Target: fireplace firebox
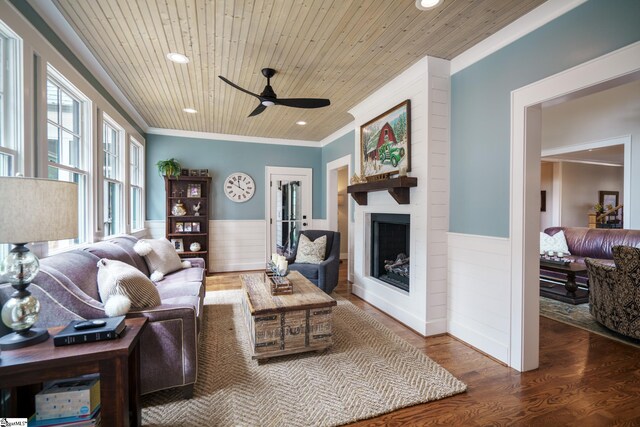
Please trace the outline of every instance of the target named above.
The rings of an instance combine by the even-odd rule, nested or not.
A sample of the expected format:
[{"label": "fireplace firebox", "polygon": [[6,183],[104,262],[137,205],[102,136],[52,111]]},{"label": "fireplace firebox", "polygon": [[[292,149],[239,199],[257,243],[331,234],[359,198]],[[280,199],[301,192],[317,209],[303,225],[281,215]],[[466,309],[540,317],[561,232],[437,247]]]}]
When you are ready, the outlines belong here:
[{"label": "fireplace firebox", "polygon": [[410,285],[410,214],[371,214],[371,258],[370,275],[409,293]]}]

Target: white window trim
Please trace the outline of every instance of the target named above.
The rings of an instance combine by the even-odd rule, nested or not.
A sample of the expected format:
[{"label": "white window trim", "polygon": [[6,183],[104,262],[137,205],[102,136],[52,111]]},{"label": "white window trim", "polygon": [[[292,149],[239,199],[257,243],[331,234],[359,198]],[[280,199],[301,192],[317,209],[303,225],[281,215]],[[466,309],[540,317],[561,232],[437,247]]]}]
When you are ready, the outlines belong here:
[{"label": "white window trim", "polygon": [[[87,214],[84,233],[86,237],[85,241],[56,250],[50,251],[48,245],[42,244],[40,256],[49,256],[57,253],[64,252],[83,246],[94,241],[93,233],[94,225],[94,202],[95,198],[94,187],[93,141],[91,123],[92,101],[49,63],[47,63],[44,78],[40,83],[42,87],[42,94],[38,101],[44,104],[44,116],[42,121],[37,125],[42,129],[41,133],[44,137],[39,140],[39,145],[36,149],[38,153],[38,177],[48,177],[48,167],[52,166],[66,171],[85,175],[87,189],[85,210]],[[48,80],[50,80],[76,98],[80,103],[80,142],[83,149],[81,163],[86,169],[81,169],[48,161],[47,131],[48,119],[46,113],[46,106],[47,100],[46,89]]]},{"label": "white window trim", "polygon": [[23,83],[23,41],[21,37],[8,27],[5,23],[0,20],[0,35],[8,39],[12,39],[16,45],[8,55],[15,66],[11,69],[10,85],[5,91],[5,96],[9,96],[11,104],[15,113],[11,115],[10,120],[5,121],[7,133],[4,137],[8,140],[16,141],[13,146],[0,146],[0,152],[8,155],[12,157],[11,174],[24,173],[24,149],[25,151],[23,132],[24,132]]},{"label": "white window trim", "polygon": [[[134,137],[130,136],[129,139],[129,146],[126,154],[130,156],[130,146],[135,145],[139,151],[139,184],[137,185],[132,184],[132,178],[129,174],[128,185],[128,200],[130,204],[132,189],[135,188],[139,188],[141,192],[141,204],[140,208],[141,224],[141,228],[133,228],[133,219],[131,215],[132,211],[132,206],[129,205],[127,226],[130,233],[137,233],[145,231],[145,220],[146,216],[145,205],[145,190],[146,184],[145,177],[146,173],[145,150],[145,145],[141,143]],[[129,165],[128,171],[130,175],[131,167],[131,159],[127,162]]]},{"label": "white window trim", "polygon": [[[114,234],[106,235],[104,212],[106,207],[104,204],[104,193],[100,204],[103,213],[102,218],[102,225],[103,239],[109,239],[127,234],[129,228],[128,219],[129,203],[127,199],[128,191],[127,169],[128,163],[125,159],[129,159],[125,147],[125,138],[126,136],[125,129],[106,113],[102,111],[102,127],[101,131],[102,137],[100,143],[100,165],[102,172],[101,176],[102,178],[100,185],[103,190],[106,182],[116,183],[120,185],[120,202],[117,215],[119,216],[121,227]],[[104,132],[105,124],[117,131],[118,142],[118,178],[107,178],[104,174],[104,158],[105,154],[104,147]]]}]

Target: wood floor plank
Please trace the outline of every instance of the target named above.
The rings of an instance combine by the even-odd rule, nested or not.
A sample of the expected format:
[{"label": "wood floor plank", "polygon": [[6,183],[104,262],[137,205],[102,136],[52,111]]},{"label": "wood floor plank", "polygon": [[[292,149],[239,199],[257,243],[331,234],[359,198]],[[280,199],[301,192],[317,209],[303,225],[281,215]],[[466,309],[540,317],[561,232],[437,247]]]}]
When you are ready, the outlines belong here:
[{"label": "wood floor plank", "polygon": [[[459,426],[574,426],[584,427],[597,426],[640,426],[640,349],[540,316],[540,368],[534,371],[520,373],[489,357],[448,335],[424,338],[369,304],[350,293],[350,285],[346,279],[346,263],[342,263],[336,292],[375,318],[445,368],[469,386],[467,392],[448,398],[399,410],[371,419],[358,422],[354,426],[421,426],[436,425]],[[241,289],[239,273],[223,273],[210,276],[207,281],[207,291]]]}]

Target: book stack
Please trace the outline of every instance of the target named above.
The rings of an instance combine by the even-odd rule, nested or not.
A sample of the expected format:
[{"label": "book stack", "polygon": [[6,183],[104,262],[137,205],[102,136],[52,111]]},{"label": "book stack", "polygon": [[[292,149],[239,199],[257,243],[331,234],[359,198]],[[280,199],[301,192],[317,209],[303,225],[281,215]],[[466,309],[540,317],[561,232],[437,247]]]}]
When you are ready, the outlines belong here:
[{"label": "book stack", "polygon": [[35,396],[36,412],[29,420],[28,425],[32,427],[75,427],[94,426],[99,422],[100,414],[100,385],[99,374],[89,376],[55,381],[47,384],[43,390]]}]

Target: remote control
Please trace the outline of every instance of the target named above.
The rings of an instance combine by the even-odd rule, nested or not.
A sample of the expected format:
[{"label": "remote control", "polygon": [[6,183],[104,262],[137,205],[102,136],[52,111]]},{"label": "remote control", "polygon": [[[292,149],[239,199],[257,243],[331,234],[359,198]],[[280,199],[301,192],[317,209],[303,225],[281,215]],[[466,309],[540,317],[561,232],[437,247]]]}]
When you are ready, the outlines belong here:
[{"label": "remote control", "polygon": [[80,330],[96,328],[102,327],[106,325],[106,322],[103,320],[91,320],[87,321],[84,321],[74,325],[75,330]]}]

